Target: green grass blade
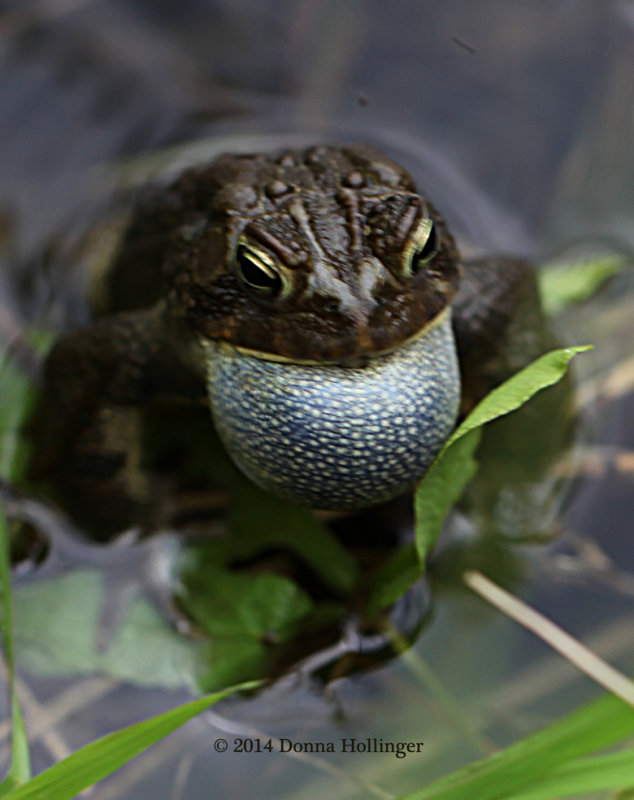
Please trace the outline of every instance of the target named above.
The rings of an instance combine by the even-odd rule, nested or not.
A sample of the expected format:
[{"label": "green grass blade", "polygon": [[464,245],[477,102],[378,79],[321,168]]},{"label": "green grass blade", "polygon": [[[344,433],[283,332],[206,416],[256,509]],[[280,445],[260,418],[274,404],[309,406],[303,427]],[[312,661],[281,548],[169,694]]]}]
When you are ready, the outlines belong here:
[{"label": "green grass blade", "polygon": [[70,800],[83,790],[111,774],[134,757],[178,728],[211,705],[233,693],[258,686],[261,682],[249,682],[194,700],[162,714],[102,737],[77,751],[6,796],[7,800]]},{"label": "green grass blade", "polygon": [[601,749],[612,746],[634,734],[634,709],[614,696],[605,696],[594,702],[501,751],[464,767],[401,800],[490,800],[512,797],[544,780],[559,767]]},{"label": "green grass blade", "polygon": [[556,800],[560,798],[592,792],[600,792],[624,789],[634,786],[634,749],[587,759],[575,760],[555,770],[531,788],[514,795],[512,800]]},{"label": "green grass blade", "polygon": [[421,564],[435,543],[447,512],[452,507],[475,472],[473,456],[477,443],[475,431],[488,422],[514,411],[543,389],[558,382],[564,374],[572,357],[590,348],[590,345],[555,350],[541,357],[489,393],[466,418],[448,440],[426,474],[419,483],[415,495],[416,523],[416,545]]},{"label": "green grass blade", "polygon": [[[8,772],[0,786],[0,798],[15,787],[29,780],[31,773],[28,740],[16,688],[15,675],[13,628],[13,618],[9,558],[9,533],[3,511],[0,506],[0,588],[2,595],[2,610],[4,622],[3,639],[7,663],[11,701],[11,735],[12,739],[11,760]],[[0,475],[5,479],[13,477],[19,427],[27,406],[28,382],[5,361],[0,372],[2,407],[0,418],[0,431],[2,435],[0,446]]]},{"label": "green grass blade", "polygon": [[15,786],[27,782],[31,776],[28,740],[16,688],[15,677],[13,635],[13,620],[8,549],[9,551],[7,525],[0,508],[0,588],[2,592],[2,599],[4,626],[4,642],[10,686],[12,717],[12,740],[11,761],[8,773],[0,785],[0,798]]}]

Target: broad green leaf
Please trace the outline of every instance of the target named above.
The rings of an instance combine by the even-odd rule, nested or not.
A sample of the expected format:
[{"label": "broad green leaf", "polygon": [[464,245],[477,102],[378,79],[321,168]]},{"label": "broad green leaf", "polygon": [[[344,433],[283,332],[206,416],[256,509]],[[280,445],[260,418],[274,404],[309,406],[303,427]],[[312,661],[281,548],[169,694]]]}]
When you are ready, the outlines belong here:
[{"label": "broad green leaf", "polygon": [[[488,422],[513,411],[528,401],[534,394],[558,381],[563,376],[572,357],[578,353],[587,350],[589,345],[555,350],[541,357],[489,393],[466,418],[448,440],[426,474],[419,483],[415,495],[416,519],[416,544],[421,564],[438,537],[444,518],[474,473],[473,454],[477,445],[476,435],[466,436]],[[457,446],[459,451],[451,453]]]},{"label": "broad green leaf", "polygon": [[538,779],[534,786],[513,796],[513,800],[557,800],[564,797],[592,792],[616,790],[634,785],[634,750],[628,749],[626,751],[584,759],[575,760],[554,770],[542,779]]},{"label": "broad green leaf", "polygon": [[597,292],[609,277],[621,271],[625,265],[625,259],[618,255],[608,255],[589,260],[563,265],[547,265],[540,270],[539,279],[543,307],[547,314],[555,315],[569,306],[582,302]]},{"label": "broad green leaf", "polygon": [[172,710],[105,736],[93,742],[72,754],[59,763],[40,774],[21,787],[6,796],[8,800],[70,800],[85,789],[108,776],[136,756],[218,701],[236,692],[256,688],[258,681],[232,687],[197,699]]},{"label": "broad green leaf", "polygon": [[21,663],[41,675],[74,676],[99,672],[148,687],[179,688],[192,683],[203,667],[206,654],[204,644],[178,635],[149,600],[140,594],[131,600],[105,649],[99,646],[99,626],[107,596],[102,573],[92,569],[77,569],[49,579],[19,586],[15,592],[16,651]]},{"label": "broad green leaf", "polygon": [[269,573],[251,575],[237,574],[215,564],[207,558],[196,559],[196,551],[188,555],[193,564],[186,566],[181,576],[182,590],[179,596],[180,603],[193,619],[208,635],[206,665],[198,678],[204,689],[212,689],[230,680],[244,680],[260,676],[265,669],[274,646],[283,643],[293,635],[313,609],[313,604],[307,594],[287,578]]},{"label": "broad green leaf", "polygon": [[228,680],[247,680],[254,679],[266,672],[267,656],[267,649],[264,642],[251,637],[237,636],[230,637],[216,636],[211,639],[208,644],[208,656],[206,665],[197,677],[197,684],[203,691],[213,691],[219,686],[225,685]]},{"label": "broad green leaf", "polygon": [[510,798],[544,780],[559,767],[596,751],[612,746],[634,734],[634,708],[615,697],[607,695],[503,750],[457,770],[424,788],[406,796],[400,800],[494,800]]},{"label": "broad green leaf", "polygon": [[181,600],[190,610],[194,610],[197,621],[213,636],[246,636],[256,638],[284,637],[313,607],[308,595],[287,578],[267,573],[252,575],[240,575],[205,563],[202,570],[198,565],[194,572],[185,572],[181,577],[186,590],[181,595]]},{"label": "broad green leaf", "polygon": [[63,575],[18,587],[15,596],[16,649],[20,662],[37,674],[69,677],[99,672],[145,687],[178,688],[198,682],[201,688],[211,690],[238,680],[259,677],[274,645],[288,639],[307,618],[312,619],[312,604],[308,596],[289,579],[269,574],[238,575],[204,559],[181,578],[186,590],[181,595],[181,603],[208,636],[193,639],[180,636],[142,592],[131,599],[116,629],[110,633],[106,648],[98,646],[104,606],[109,602],[103,573],[92,569],[77,569]]}]

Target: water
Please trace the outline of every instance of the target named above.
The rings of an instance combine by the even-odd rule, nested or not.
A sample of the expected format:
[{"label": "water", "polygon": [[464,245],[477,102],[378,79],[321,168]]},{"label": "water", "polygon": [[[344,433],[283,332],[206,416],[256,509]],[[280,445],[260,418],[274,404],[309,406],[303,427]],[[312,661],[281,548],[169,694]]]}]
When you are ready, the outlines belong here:
[{"label": "water", "polygon": [[[291,141],[372,140],[408,166],[456,230],[467,252],[508,251],[541,259],[605,248],[631,255],[634,172],[631,143],[634,106],[632,2],[457,2],[233,2],[4,2],[0,19],[0,252],[4,278],[0,292],[0,331],[20,358],[23,326],[66,327],[87,318],[83,274],[76,259],[65,258],[96,213],[107,207],[115,189],[163,167],[227,149],[257,149]],[[396,796],[541,726],[597,693],[595,687],[542,644],[459,587],[455,565],[475,541],[470,520],[455,517],[454,539],[441,547],[432,571],[433,611],[414,649],[324,687],[307,670],[288,676],[254,699],[232,701],[194,722],[95,790],[95,798],[194,798],[211,786],[215,796]],[[577,372],[584,409],[583,443],[558,537],[551,544],[501,543],[480,557],[490,571],[503,564],[519,593],[630,675],[634,664],[632,617],[634,554],[629,522],[632,511],[632,273],[621,275],[590,305],[568,312],[560,325],[567,342],[595,342],[594,352],[578,359]],[[193,652],[165,636],[155,604],[134,604],[140,595],[163,600],[164,569],[177,542],[173,537],[108,550],[80,542],[57,524],[53,551],[39,570],[17,581],[24,590],[66,574],[80,610],[73,625],[59,612],[58,644],[73,631],[72,660],[51,670],[51,651],[23,644],[23,680],[30,686],[34,766],[41,769],[100,734],[172,706],[187,696],[179,677]],[[235,737],[337,742],[343,737],[425,741],[423,752],[400,760],[389,754],[340,753],[301,758],[283,753],[231,753]],[[120,673],[135,646],[121,635],[112,660],[120,671],[109,678],[88,640],[95,627],[81,625],[93,614],[103,635],[97,654],[105,652],[131,606],[153,647],[135,676],[163,661],[162,675],[145,683]],[[86,597],[129,597],[131,605],[89,606]],[[41,525],[51,527],[46,507],[28,506]],[[226,737],[231,752],[217,753],[212,742]]]}]

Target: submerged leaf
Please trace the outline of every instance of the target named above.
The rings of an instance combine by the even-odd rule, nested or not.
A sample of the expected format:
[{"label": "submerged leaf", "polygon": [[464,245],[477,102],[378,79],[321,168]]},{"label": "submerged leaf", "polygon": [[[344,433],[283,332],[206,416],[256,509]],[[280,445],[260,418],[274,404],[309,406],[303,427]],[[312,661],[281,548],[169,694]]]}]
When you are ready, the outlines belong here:
[{"label": "submerged leaf", "polygon": [[572,305],[582,302],[595,294],[609,277],[619,272],[624,268],[625,260],[621,255],[608,255],[588,260],[569,264],[557,265],[548,265],[542,268],[539,274],[540,290],[544,309],[548,315],[554,315]]},{"label": "submerged leaf", "polygon": [[19,586],[15,593],[16,650],[21,664],[44,676],[77,676],[99,672],[144,686],[167,688],[181,688],[192,684],[204,665],[205,649],[200,642],[191,641],[179,635],[147,598],[139,595],[127,607],[120,624],[104,650],[99,646],[101,617],[106,595],[103,574],[95,569],[77,569],[49,579]]},{"label": "submerged leaf", "polygon": [[232,558],[249,556],[268,548],[283,548],[295,554],[309,565],[324,583],[337,592],[346,593],[351,591],[358,577],[358,565],[351,555],[321,520],[311,511],[269,494],[250,484],[240,486],[230,512],[229,526],[233,535],[223,543]]},{"label": "submerged leaf", "polygon": [[196,558],[196,551],[190,554],[181,577],[183,588],[179,597],[180,603],[195,622],[208,636],[206,648],[207,659],[198,681],[207,689],[218,687],[230,680],[242,680],[260,676],[265,669],[274,646],[282,644],[290,638],[313,610],[313,603],[306,593],[287,578],[269,573],[251,574],[237,574],[209,561],[204,551]]},{"label": "submerged leaf", "polygon": [[310,598],[289,579],[268,573],[252,575],[242,575],[205,563],[197,566],[193,572],[185,573],[182,578],[186,590],[181,596],[181,600],[187,608],[193,611],[198,622],[212,636],[245,636],[255,638],[285,637],[290,628],[313,608]]}]

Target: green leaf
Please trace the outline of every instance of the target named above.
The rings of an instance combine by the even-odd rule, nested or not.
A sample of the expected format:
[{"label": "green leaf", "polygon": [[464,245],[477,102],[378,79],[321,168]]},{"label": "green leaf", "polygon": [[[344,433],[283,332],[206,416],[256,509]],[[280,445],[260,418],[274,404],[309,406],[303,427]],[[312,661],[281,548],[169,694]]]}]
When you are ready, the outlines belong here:
[{"label": "green leaf", "polygon": [[539,273],[540,291],[544,309],[548,315],[554,315],[572,305],[582,302],[595,294],[609,277],[621,271],[625,265],[625,259],[618,255],[608,255],[589,260],[563,265],[548,265],[542,268]]},{"label": "green leaf", "polygon": [[470,435],[486,423],[511,412],[520,407],[539,391],[557,382],[563,376],[572,357],[590,348],[590,345],[556,350],[541,357],[489,393],[466,418],[448,440],[417,487],[415,497],[416,519],[416,545],[421,564],[435,543],[446,515],[458,498],[475,471],[473,455],[478,443],[476,434]]},{"label": "green leaf", "polygon": [[372,575],[372,583],[373,589],[369,596],[367,603],[367,614],[370,619],[382,610],[394,604],[421,576],[420,563],[414,543],[396,549],[380,569]]},{"label": "green leaf", "polygon": [[312,603],[309,597],[290,580],[273,574],[241,575],[204,563],[204,570],[199,565],[193,573],[185,573],[182,578],[186,590],[181,596],[182,602],[191,610],[195,610],[196,619],[211,635],[232,636],[246,636],[256,638],[285,637],[294,624],[312,609]]},{"label": "green leaf", "polygon": [[425,557],[435,543],[446,515],[458,500],[478,468],[473,455],[480,441],[481,433],[480,429],[473,429],[454,441],[452,446],[443,451],[442,456],[436,459],[418,486],[414,500],[416,519],[416,546],[419,559],[419,568],[424,562]]},{"label": "green leaf", "polygon": [[207,664],[197,677],[197,685],[206,691],[214,690],[219,686],[225,685],[228,680],[247,680],[254,679],[265,673],[268,652],[265,643],[250,637],[228,637],[216,636],[208,644],[208,653]]},{"label": "green leaf", "polygon": [[230,510],[229,526],[233,533],[232,537],[225,539],[224,544],[232,558],[251,556],[258,552],[273,547],[283,548],[295,553],[311,567],[325,584],[339,592],[349,593],[355,585],[358,575],[358,567],[356,562],[337,539],[317,517],[313,512],[271,495],[249,484],[240,487],[238,495]]},{"label": "green leaf", "polygon": [[7,800],[72,800],[76,795],[109,775],[153,744],[157,742],[215,703],[233,693],[254,688],[259,685],[256,681],[229,688],[219,692],[199,698],[170,711],[102,737],[72,754],[59,763],[40,774],[23,786],[7,795]]},{"label": "green leaf", "polygon": [[458,439],[469,431],[520,407],[539,391],[558,382],[564,375],[571,359],[579,353],[592,349],[592,344],[554,350],[542,356],[489,393],[475,408],[452,435],[443,449],[444,452]]},{"label": "green leaf", "polygon": [[569,765],[573,760],[615,744],[634,734],[634,708],[615,697],[605,696],[594,702],[501,751],[457,770],[421,790],[411,793],[400,800],[496,800],[514,797],[522,790],[527,790],[550,777],[560,765]]},{"label": "green leaf", "polygon": [[189,640],[176,632],[147,598],[139,595],[130,601],[105,650],[99,647],[99,628],[104,606],[107,600],[103,574],[95,569],[76,569],[68,573],[20,586],[14,592],[16,636],[16,651],[21,663],[40,675],[73,676],[98,672],[148,687],[175,688],[191,685],[203,667],[206,654],[204,643]]},{"label": "green leaf", "polygon": [[207,657],[204,672],[198,678],[205,689],[215,688],[228,680],[239,680],[257,677],[262,674],[274,646],[283,643],[291,637],[313,609],[313,604],[308,595],[287,578],[267,573],[252,575],[236,574],[213,563],[203,557],[197,560],[195,551],[189,554],[190,563],[181,576],[183,588],[179,596],[180,603],[193,619],[208,635]]}]

